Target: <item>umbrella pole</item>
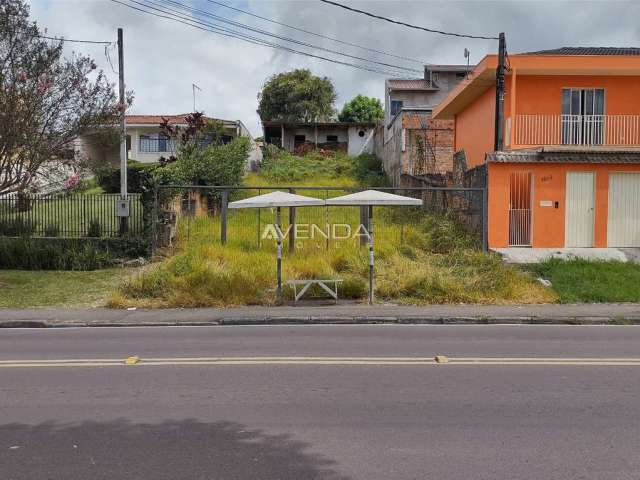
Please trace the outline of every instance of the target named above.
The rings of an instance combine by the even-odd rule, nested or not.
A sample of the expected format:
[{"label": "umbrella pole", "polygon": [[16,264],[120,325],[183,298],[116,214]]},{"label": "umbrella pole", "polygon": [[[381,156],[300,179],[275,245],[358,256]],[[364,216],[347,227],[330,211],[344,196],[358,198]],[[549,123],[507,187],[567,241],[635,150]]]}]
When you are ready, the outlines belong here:
[{"label": "umbrella pole", "polygon": [[368,206],[368,223],[369,245],[369,257],[368,255],[369,263],[369,305],[373,304],[374,296],[374,256],[373,233],[373,206]]},{"label": "umbrella pole", "polygon": [[276,213],[276,224],[277,246],[277,299],[278,303],[282,303],[283,298],[282,285],[282,249],[281,226],[281,208],[277,206]]}]

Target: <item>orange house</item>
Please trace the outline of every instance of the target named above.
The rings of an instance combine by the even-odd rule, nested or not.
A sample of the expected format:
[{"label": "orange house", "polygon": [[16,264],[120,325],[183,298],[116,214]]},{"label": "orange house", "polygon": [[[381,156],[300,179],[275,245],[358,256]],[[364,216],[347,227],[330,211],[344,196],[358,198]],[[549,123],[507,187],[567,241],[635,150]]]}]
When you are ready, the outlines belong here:
[{"label": "orange house", "polygon": [[504,108],[504,150],[494,152],[496,55],[487,55],[477,66],[467,80],[459,85],[432,113],[435,119],[453,119],[455,123],[455,151],[464,150],[469,168],[485,164],[488,190],[488,243],[490,248],[521,247],[559,248],[566,247],[640,247],[640,48],[563,48],[555,50],[509,55],[505,85]]}]

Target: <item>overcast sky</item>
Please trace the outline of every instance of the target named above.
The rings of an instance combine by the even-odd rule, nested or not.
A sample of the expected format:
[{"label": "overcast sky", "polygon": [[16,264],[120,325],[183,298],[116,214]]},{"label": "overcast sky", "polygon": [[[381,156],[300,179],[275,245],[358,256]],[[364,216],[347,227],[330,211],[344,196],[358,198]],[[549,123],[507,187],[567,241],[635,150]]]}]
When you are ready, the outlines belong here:
[{"label": "overcast sky", "polygon": [[[359,93],[384,99],[384,75],[361,70],[225,37],[136,11],[108,0],[30,0],[32,18],[51,35],[97,40],[115,40],[117,27],[123,27],[125,36],[125,68],[127,88],[136,91],[132,114],[174,114],[192,111],[192,82],[203,90],[197,93],[197,108],[212,117],[243,120],[255,136],[261,135],[256,96],[265,80],[275,73],[301,67],[310,69],[314,74],[331,78],[338,93],[337,108]],[[442,30],[492,36],[501,31],[506,33],[508,51],[512,53],[568,46],[640,46],[640,2],[573,2],[393,1],[363,1],[339,0],[351,6],[408,22]],[[413,30],[374,19],[313,0],[295,1],[248,1],[220,0],[227,4],[274,20],[356,44],[429,63],[464,63],[463,48],[471,50],[471,63],[477,62],[487,53],[496,52],[497,42],[449,37]],[[172,0],[252,27],[352,55],[408,68],[422,69],[420,64],[333,42],[252,17],[203,0]],[[66,49],[91,54],[114,81],[118,78],[105,58],[104,46],[68,43]],[[366,63],[271,38],[271,42],[360,65]],[[117,68],[117,51],[112,47],[110,56]],[[200,14],[200,21],[214,21]],[[167,0],[135,0],[161,3]],[[374,68],[390,68],[372,64],[367,64]],[[407,71],[407,77],[417,76]]]}]

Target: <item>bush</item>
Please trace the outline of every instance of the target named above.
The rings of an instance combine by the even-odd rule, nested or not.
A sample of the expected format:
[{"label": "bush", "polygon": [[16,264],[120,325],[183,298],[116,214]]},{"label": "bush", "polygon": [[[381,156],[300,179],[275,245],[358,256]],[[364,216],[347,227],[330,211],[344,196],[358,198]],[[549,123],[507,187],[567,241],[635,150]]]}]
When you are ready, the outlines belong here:
[{"label": "bush", "polygon": [[56,224],[47,224],[44,229],[44,236],[47,237],[58,237],[59,235],[59,226]]},{"label": "bush", "polygon": [[100,222],[99,219],[95,218],[90,221],[87,232],[87,237],[91,237],[98,238],[102,236],[102,227]]},{"label": "bush", "polygon": [[158,184],[204,185],[235,186],[240,185],[247,163],[249,148],[249,142],[247,138],[241,137],[228,144],[220,145],[210,145],[204,148],[200,148],[179,154],[177,160],[154,171],[154,178]]},{"label": "bush", "polygon": [[35,224],[28,220],[20,218],[13,218],[11,219],[0,220],[0,235],[5,236],[11,237],[24,236],[31,236],[35,229]]},{"label": "bush", "polygon": [[353,173],[362,186],[371,187],[379,187],[390,186],[390,183],[383,169],[382,161],[376,156],[372,154],[362,154],[353,159]]},{"label": "bush", "polygon": [[[127,184],[129,193],[143,193],[148,189],[148,185],[152,177],[152,173],[161,166],[157,164],[144,164],[139,162],[129,161],[127,169]],[[110,167],[105,167],[97,170],[96,175],[96,182],[104,191],[104,193],[120,193],[120,168]]]},{"label": "bush", "polygon": [[93,270],[107,267],[113,264],[115,259],[130,258],[135,258],[146,255],[148,247],[146,243],[127,239],[94,239],[34,238],[0,238],[0,268],[7,269],[42,270]]}]

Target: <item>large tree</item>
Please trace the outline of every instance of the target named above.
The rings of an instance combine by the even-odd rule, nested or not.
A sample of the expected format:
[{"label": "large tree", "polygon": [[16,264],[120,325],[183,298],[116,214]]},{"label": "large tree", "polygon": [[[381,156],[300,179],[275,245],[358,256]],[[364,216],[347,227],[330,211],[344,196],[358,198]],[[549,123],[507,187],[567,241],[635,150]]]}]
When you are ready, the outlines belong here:
[{"label": "large tree", "polygon": [[32,185],[37,177],[41,177],[56,168],[56,162],[72,163],[79,161],[73,153],[75,140],[85,132],[107,127],[115,123],[118,114],[127,107],[118,103],[113,88],[90,57],[75,53],[68,58],[63,57],[63,41],[44,39],[36,23],[29,21],[29,8],[23,0],[0,0],[0,194],[25,191]]},{"label": "large tree", "polygon": [[339,115],[339,120],[345,122],[376,122],[384,118],[384,111],[379,99],[362,95],[358,95],[345,104]]},{"label": "large tree", "polygon": [[330,78],[314,76],[308,69],[298,69],[288,72],[284,72],[270,77],[265,83],[261,91],[258,95],[259,105],[257,112],[263,121],[272,120],[298,121],[309,122],[330,120],[335,113],[334,104],[336,97],[335,90]]}]

